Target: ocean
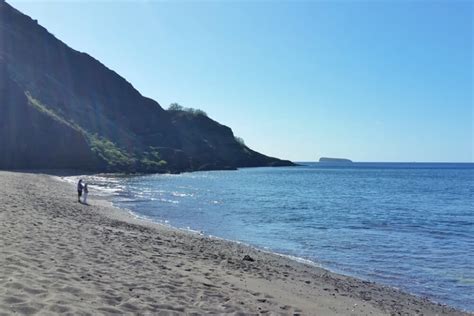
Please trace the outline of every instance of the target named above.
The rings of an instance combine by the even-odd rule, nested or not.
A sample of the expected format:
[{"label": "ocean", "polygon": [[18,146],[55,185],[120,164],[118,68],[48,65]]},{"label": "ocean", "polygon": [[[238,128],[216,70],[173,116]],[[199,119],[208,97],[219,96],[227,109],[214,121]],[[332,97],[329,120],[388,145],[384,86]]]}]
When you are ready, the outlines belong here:
[{"label": "ocean", "polygon": [[414,294],[425,296],[435,301],[474,312],[474,164],[382,163],[356,163],[345,166],[330,166],[317,163],[302,163],[297,167],[267,168],[251,168],[234,171],[216,171],[163,175],[123,176],[100,175],[85,178],[93,185],[92,190],[111,199],[116,206],[128,209],[142,218],[209,235],[245,243],[259,248],[311,262],[332,271],[396,287]]}]

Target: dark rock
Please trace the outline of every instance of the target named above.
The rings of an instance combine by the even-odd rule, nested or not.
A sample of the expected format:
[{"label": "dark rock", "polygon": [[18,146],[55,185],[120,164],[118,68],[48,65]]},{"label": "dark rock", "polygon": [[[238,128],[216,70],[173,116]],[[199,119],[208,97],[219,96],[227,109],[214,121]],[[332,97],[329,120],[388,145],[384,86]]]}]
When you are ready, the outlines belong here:
[{"label": "dark rock", "polygon": [[253,262],[256,260],[254,259],[250,256],[249,255],[245,255],[242,260],[247,261]]}]

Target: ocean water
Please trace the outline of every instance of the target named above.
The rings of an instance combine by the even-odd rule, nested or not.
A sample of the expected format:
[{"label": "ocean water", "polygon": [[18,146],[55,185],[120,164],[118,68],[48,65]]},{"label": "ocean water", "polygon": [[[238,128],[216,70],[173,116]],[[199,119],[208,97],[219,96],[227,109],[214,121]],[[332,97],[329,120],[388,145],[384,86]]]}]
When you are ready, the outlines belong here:
[{"label": "ocean water", "polygon": [[125,177],[111,176],[95,176],[88,179],[96,190],[112,197],[114,203],[151,220],[201,232],[205,234],[243,242],[278,253],[306,259],[333,271],[397,287],[412,293],[429,297],[433,300],[474,312],[474,164],[404,164],[358,163],[348,166],[325,166],[314,162],[299,167],[277,168],[252,168],[235,171],[219,171],[188,173],[177,175],[153,175]]}]

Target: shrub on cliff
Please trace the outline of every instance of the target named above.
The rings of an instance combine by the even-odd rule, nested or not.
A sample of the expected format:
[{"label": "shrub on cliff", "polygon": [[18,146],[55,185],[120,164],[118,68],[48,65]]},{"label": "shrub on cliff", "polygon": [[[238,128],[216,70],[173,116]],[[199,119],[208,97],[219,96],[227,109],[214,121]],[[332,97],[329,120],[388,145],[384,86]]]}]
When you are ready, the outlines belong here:
[{"label": "shrub on cliff", "polygon": [[244,146],[245,146],[245,142],[243,138],[237,136],[233,137],[235,138],[235,141]]},{"label": "shrub on cliff", "polygon": [[168,108],[168,111],[175,112],[186,112],[191,114],[195,116],[201,115],[207,117],[208,116],[206,112],[200,109],[198,109],[190,107],[184,107],[181,105],[177,103],[171,103]]},{"label": "shrub on cliff", "polygon": [[89,135],[89,141],[92,151],[100,158],[106,163],[107,168],[111,171],[123,170],[132,171],[134,168],[136,162],[136,158],[132,155],[128,153],[121,149],[109,140],[95,134],[93,135]]},{"label": "shrub on cliff", "polygon": [[165,171],[165,170],[167,166],[167,161],[161,159],[161,156],[157,148],[153,147],[149,147],[149,150],[143,153],[142,157],[140,161],[140,170],[150,172],[156,172]]},{"label": "shrub on cliff", "polygon": [[184,107],[177,103],[171,103],[168,108],[168,111],[184,111]]}]

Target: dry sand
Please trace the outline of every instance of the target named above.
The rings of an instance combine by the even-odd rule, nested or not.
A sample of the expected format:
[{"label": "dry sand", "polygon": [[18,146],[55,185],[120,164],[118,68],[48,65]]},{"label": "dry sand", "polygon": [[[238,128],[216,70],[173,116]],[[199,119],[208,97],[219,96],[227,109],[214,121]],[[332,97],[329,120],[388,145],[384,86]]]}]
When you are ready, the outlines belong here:
[{"label": "dry sand", "polygon": [[[23,173],[0,172],[0,314],[79,314],[83,315],[114,314],[164,315],[195,314],[246,314],[361,315],[422,315],[463,315],[462,312],[386,287],[338,274],[231,242],[209,238],[138,220],[92,196],[88,206],[77,203],[75,188],[48,175]],[[255,261],[243,261],[245,255],[251,256]]]}]

